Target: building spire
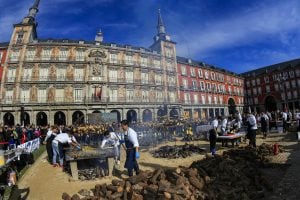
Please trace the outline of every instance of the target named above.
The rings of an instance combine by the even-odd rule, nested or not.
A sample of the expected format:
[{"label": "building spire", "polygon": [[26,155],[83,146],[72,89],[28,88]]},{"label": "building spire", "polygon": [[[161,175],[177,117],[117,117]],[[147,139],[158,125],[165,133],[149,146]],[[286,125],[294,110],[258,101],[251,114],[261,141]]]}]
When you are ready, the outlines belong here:
[{"label": "building spire", "polygon": [[157,27],[158,35],[162,35],[161,36],[166,34],[165,28],[162,18],[161,13],[159,8],[158,11],[158,22]]},{"label": "building spire", "polygon": [[35,18],[35,17],[38,12],[38,8],[40,1],[41,0],[35,0],[34,4],[33,5],[29,10],[28,18],[29,17]]}]

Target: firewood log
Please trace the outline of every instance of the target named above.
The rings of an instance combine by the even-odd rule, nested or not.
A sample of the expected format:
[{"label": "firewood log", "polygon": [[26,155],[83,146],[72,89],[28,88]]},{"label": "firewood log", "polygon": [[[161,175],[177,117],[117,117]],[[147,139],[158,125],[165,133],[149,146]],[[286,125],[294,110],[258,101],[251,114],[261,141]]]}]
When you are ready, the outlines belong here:
[{"label": "firewood log", "polygon": [[132,192],[132,196],[131,200],[143,200],[143,196],[134,192]]},{"label": "firewood log", "polygon": [[76,194],[74,194],[71,199],[72,200],[80,200],[80,197]]},{"label": "firewood log", "polygon": [[172,195],[168,192],[164,192],[164,195],[165,199],[171,199],[172,197]]},{"label": "firewood log", "polygon": [[121,198],[123,196],[123,192],[116,192],[112,194],[111,197],[113,200],[119,198]]},{"label": "firewood log", "polygon": [[197,188],[197,189],[202,190],[204,186],[204,180],[201,178],[197,179],[196,177],[191,177],[190,176],[189,181],[191,184],[192,185]]},{"label": "firewood log", "polygon": [[106,184],[102,184],[100,187],[101,192],[106,196],[107,190],[107,185]]},{"label": "firewood log", "polygon": [[198,172],[196,168],[191,168],[187,170],[187,176],[190,177],[196,177],[198,174]]},{"label": "firewood log", "polygon": [[139,184],[134,184],[136,185],[132,185],[132,189],[134,192],[141,193],[144,188],[143,186]]},{"label": "firewood log", "polygon": [[149,185],[144,188],[145,190],[155,194],[158,192],[158,186],[153,184]]},{"label": "firewood log", "polygon": [[67,193],[63,193],[62,195],[62,199],[65,200],[71,200],[71,198]]},{"label": "firewood log", "polygon": [[100,184],[96,184],[95,187],[94,192],[94,196],[96,196],[100,197],[101,195],[101,185]]},{"label": "firewood log", "polygon": [[113,179],[112,181],[112,185],[117,186],[119,186],[124,187],[125,183],[125,181],[123,180]]},{"label": "firewood log", "polygon": [[128,182],[129,180],[131,184],[136,184],[143,181],[147,179],[148,175],[146,172],[139,172],[141,173],[135,176],[129,177],[128,180]]},{"label": "firewood log", "polygon": [[181,169],[180,168],[176,168],[175,172],[178,174],[182,173],[181,172]]},{"label": "firewood log", "polygon": [[117,193],[123,192],[123,187],[119,186],[108,185],[107,188],[109,190],[113,192],[119,192]]},{"label": "firewood log", "polygon": [[159,191],[165,191],[170,187],[171,183],[166,180],[162,180],[158,183]]},{"label": "firewood log", "polygon": [[155,170],[154,174],[150,180],[151,183],[155,184],[157,181],[158,176],[162,173],[162,169],[160,168],[156,170]]},{"label": "firewood log", "polygon": [[176,187],[177,186],[184,184],[187,180],[185,177],[181,176],[180,175],[177,179],[175,185],[176,183]]},{"label": "firewood log", "polygon": [[131,188],[131,185],[129,181],[126,181],[125,186],[125,190],[126,192],[130,192]]}]

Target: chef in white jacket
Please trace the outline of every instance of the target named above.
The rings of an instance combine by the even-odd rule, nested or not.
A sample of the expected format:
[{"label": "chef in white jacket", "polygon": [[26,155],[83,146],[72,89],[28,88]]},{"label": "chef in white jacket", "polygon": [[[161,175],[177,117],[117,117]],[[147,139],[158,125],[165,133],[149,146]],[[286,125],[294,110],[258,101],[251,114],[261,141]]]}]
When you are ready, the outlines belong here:
[{"label": "chef in white jacket", "polygon": [[114,149],[114,151],[115,163],[119,165],[120,163],[120,138],[115,132],[111,132],[107,130],[107,131],[104,132],[104,137],[101,144],[101,149],[105,149],[105,146],[113,147]]}]

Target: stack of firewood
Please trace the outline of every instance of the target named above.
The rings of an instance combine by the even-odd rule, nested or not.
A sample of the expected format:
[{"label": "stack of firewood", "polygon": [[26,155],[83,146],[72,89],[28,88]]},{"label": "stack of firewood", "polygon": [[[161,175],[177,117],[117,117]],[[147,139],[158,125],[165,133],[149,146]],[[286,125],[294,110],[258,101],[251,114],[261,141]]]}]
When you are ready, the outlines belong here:
[{"label": "stack of firewood", "polygon": [[199,147],[192,144],[187,144],[183,145],[167,146],[163,146],[159,148],[159,149],[153,152],[153,156],[157,158],[165,158],[172,159],[181,158],[185,158],[190,156],[193,154],[204,154],[205,152],[205,150]]},{"label": "stack of firewood", "polygon": [[[273,189],[268,180],[260,170],[261,165],[259,163],[267,162],[259,152],[260,150],[248,148],[231,149],[220,156],[212,157],[208,157],[202,160],[194,162],[189,168],[184,167],[180,167],[176,169],[169,170],[157,169],[154,171],[145,171],[136,176],[121,180],[113,180],[111,184],[96,185],[94,189],[90,193],[84,192],[89,195],[80,200],[121,199],[144,200],[151,199],[172,199],[176,200],[185,199],[198,199],[202,200],[209,199],[215,200],[220,199],[240,200],[241,199],[259,199],[264,198],[265,191],[270,191]],[[81,198],[77,194],[72,197],[65,193],[62,198],[65,200],[76,200]],[[268,147],[264,146],[259,148],[264,149]]]},{"label": "stack of firewood", "polygon": [[[93,196],[88,197],[88,199],[136,199],[134,200],[150,199],[205,199],[209,197],[209,192],[205,189],[205,185],[210,183],[211,179],[207,176],[201,177],[196,169],[190,169],[178,168],[175,170],[165,170],[159,169],[152,172],[148,171],[142,172],[139,175],[131,177],[125,180],[112,180],[112,184],[109,185],[105,184],[100,185],[96,185],[93,191]],[[64,193],[62,198],[65,200],[74,200],[68,194]],[[78,198],[78,195],[75,195],[74,198]]]}]

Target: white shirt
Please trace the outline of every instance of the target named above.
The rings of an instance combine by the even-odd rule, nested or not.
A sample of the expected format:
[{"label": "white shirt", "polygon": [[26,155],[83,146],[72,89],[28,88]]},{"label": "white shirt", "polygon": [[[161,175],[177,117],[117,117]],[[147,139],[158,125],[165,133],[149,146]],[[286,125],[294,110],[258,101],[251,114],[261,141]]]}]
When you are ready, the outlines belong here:
[{"label": "white shirt", "polygon": [[132,128],[128,127],[128,131],[125,132],[125,136],[127,133],[129,141],[133,144],[134,147],[139,147],[138,139],[137,138],[137,134]]},{"label": "white shirt", "polygon": [[253,130],[257,130],[257,122],[255,116],[252,114],[250,114],[247,120],[250,124],[251,125],[251,129]]},{"label": "white shirt", "polygon": [[269,116],[268,118],[267,114],[263,114],[262,118],[263,116],[267,122],[269,120]]},{"label": "white shirt", "polygon": [[222,128],[226,127],[227,125],[227,119],[225,117],[222,121],[222,125],[221,123]]},{"label": "white shirt", "polygon": [[102,141],[101,146],[101,148],[104,148],[105,144],[107,143],[112,146],[116,146],[115,147],[121,144],[119,142],[119,137],[117,136],[115,132],[110,132],[110,133],[109,137],[105,137]]},{"label": "white shirt", "polygon": [[240,113],[238,113],[237,115],[237,119],[240,123],[242,121],[242,117]]},{"label": "white shirt", "polygon": [[296,119],[299,120],[300,118],[300,112],[296,113]]},{"label": "white shirt", "polygon": [[213,128],[217,128],[218,126],[218,120],[216,119],[215,118],[212,122],[212,124]]},{"label": "white shirt", "polygon": [[53,142],[55,143],[59,142],[63,144],[68,143],[72,143],[71,137],[66,133],[62,133],[58,134],[54,139]]},{"label": "white shirt", "polygon": [[51,132],[53,131],[49,129],[47,133],[44,141],[47,141],[51,136],[53,132]]},{"label": "white shirt", "polygon": [[282,116],[283,120],[285,120],[286,122],[287,118],[287,113],[286,112],[282,112]]}]

